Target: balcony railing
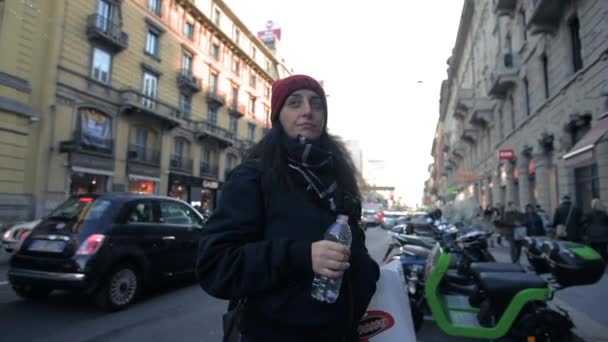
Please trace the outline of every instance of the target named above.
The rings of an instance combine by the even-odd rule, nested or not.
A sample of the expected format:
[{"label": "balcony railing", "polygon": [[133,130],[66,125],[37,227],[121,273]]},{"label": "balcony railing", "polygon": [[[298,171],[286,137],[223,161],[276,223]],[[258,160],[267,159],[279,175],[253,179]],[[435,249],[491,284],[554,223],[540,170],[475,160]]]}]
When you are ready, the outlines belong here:
[{"label": "balcony railing", "polygon": [[475,126],[480,126],[484,127],[490,124],[492,120],[494,107],[495,105],[494,101],[488,98],[477,98],[474,102],[472,112],[469,123]]},{"label": "balcony railing", "polygon": [[111,156],[113,153],[114,139],[101,137],[90,134],[78,130],[74,132],[74,139],[73,141],[74,151],[81,151],[92,152],[98,154],[107,155]]},{"label": "balcony railing", "polygon": [[106,18],[98,14],[88,15],[86,32],[89,39],[104,43],[116,51],[120,51],[126,49],[128,46],[128,34],[120,29],[121,27],[108,18]]},{"label": "balcony railing", "polygon": [[193,93],[201,92],[201,86],[200,79],[194,76],[191,71],[185,70],[180,70],[179,75],[178,73],[177,80],[178,86],[182,89],[188,90]]},{"label": "balcony railing", "polygon": [[571,1],[567,0],[535,0],[532,4],[534,8],[528,24],[533,34],[546,33],[554,33],[558,27],[561,19],[567,6]]},{"label": "balcony railing", "polygon": [[219,166],[216,164],[210,162],[204,161],[203,160],[200,164],[200,175],[205,177],[209,177],[217,179],[219,176]]},{"label": "balcony railing", "polygon": [[519,61],[515,54],[511,53],[505,53],[500,55],[495,66],[494,70],[490,75],[490,84],[489,95],[494,97],[503,98],[509,90],[517,84],[519,71]]},{"label": "balcony railing", "polygon": [[180,155],[171,154],[170,165],[170,169],[174,170],[191,173],[192,171],[193,163],[192,159],[184,157]]},{"label": "balcony railing", "polygon": [[207,139],[216,141],[222,147],[226,147],[234,145],[236,142],[236,138],[233,133],[226,129],[206,121],[200,121],[198,122],[193,122],[196,131],[199,139],[203,140]]},{"label": "balcony railing", "polygon": [[497,0],[496,2],[495,11],[498,16],[508,15],[512,15],[514,12],[516,8],[517,2],[517,0]]},{"label": "balcony railing", "polygon": [[128,160],[132,162],[136,162],[148,164],[155,166],[160,166],[160,150],[156,149],[149,148],[145,146],[133,144],[130,144],[129,147]]},{"label": "balcony railing", "polygon": [[224,105],[226,101],[226,97],[223,93],[216,90],[211,89],[207,91],[207,99],[208,103],[213,104],[217,106],[222,106]]},{"label": "balcony railing", "polygon": [[123,107],[123,111],[127,114],[133,112],[143,113],[151,116],[166,124],[169,129],[179,126],[181,122],[179,119],[183,117],[183,113],[178,109],[172,106],[166,104],[155,98],[150,97],[131,89],[121,91],[121,106]]},{"label": "balcony railing", "polygon": [[244,116],[246,112],[246,108],[245,105],[243,105],[236,103],[232,103],[230,106],[229,113],[234,116],[238,118],[240,118]]}]

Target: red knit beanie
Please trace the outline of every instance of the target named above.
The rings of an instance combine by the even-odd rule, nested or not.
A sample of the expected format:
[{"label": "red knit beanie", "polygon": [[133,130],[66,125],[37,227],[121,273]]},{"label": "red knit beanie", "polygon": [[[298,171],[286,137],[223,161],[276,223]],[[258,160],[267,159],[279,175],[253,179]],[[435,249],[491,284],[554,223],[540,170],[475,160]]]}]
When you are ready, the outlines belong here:
[{"label": "red knit beanie", "polygon": [[306,75],[294,75],[275,81],[272,86],[271,107],[271,121],[273,124],[278,121],[280,112],[288,96],[294,92],[301,89],[308,89],[313,91],[321,97],[325,110],[325,114],[327,117],[327,105],[325,92],[318,81],[311,77]]}]

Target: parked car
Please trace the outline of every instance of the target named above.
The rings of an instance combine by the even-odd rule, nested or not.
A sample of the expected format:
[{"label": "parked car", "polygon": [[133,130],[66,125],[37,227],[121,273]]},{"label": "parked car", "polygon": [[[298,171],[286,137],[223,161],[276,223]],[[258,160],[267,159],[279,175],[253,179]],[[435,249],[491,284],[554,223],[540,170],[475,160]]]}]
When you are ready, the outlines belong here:
[{"label": "parked car", "polygon": [[43,297],[58,289],[93,295],[94,300],[100,307],[112,310],[122,309],[132,304],[145,286],[167,278],[193,274],[199,239],[203,228],[203,217],[187,203],[169,197],[126,193],[109,193],[105,194],[72,196],[39,223],[26,238],[10,260],[8,277],[13,290],[20,296],[27,299]]},{"label": "parked car", "polygon": [[384,212],[384,219],[382,223],[382,228],[386,229],[390,229],[394,226],[396,225],[399,220],[399,219],[404,218],[406,217],[406,213],[400,212],[395,212],[388,211]]},{"label": "parked car", "polygon": [[12,253],[18,246],[29,234],[35,226],[39,224],[41,220],[34,220],[36,221],[25,222],[19,223],[11,227],[6,231],[4,233],[1,242],[2,248],[8,253]]}]

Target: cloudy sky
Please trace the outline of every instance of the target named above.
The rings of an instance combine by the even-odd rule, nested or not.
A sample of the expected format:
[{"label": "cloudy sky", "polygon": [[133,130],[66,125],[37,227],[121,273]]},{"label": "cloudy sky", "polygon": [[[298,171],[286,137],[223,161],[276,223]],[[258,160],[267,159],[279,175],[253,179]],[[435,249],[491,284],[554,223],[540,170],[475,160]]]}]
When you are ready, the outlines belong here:
[{"label": "cloudy sky", "polygon": [[296,73],[305,73],[324,81],[328,97],[330,131],[347,139],[357,139],[361,143],[365,159],[385,159],[385,183],[396,187],[396,196],[401,196],[406,203],[413,206],[421,201],[424,180],[428,177],[427,168],[432,161],[430,150],[438,116],[440,83],[446,77],[447,63],[456,37],[463,0],[398,1],[394,0],[358,1],[338,1],[316,0],[299,1],[277,0],[224,0],[252,31],[264,30],[266,21],[273,20],[282,30],[281,53]]}]

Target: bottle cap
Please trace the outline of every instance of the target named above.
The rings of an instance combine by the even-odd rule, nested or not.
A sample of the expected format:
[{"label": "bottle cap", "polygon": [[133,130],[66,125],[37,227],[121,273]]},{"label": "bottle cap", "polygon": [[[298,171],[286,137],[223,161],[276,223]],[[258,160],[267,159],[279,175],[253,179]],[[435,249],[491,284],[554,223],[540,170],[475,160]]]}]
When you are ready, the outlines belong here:
[{"label": "bottle cap", "polygon": [[340,223],[348,223],[348,217],[347,215],[343,215],[341,214],[337,216],[337,220],[336,221]]}]

